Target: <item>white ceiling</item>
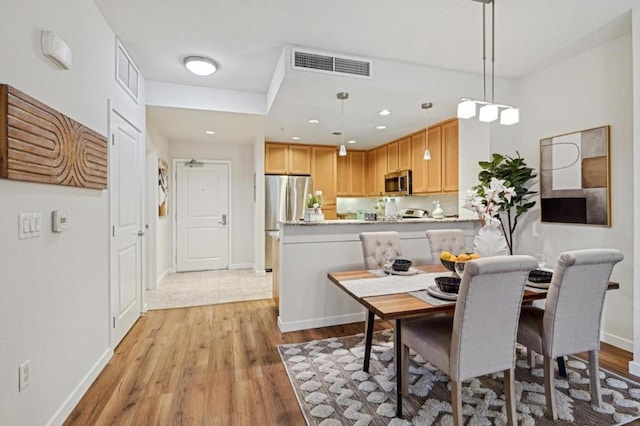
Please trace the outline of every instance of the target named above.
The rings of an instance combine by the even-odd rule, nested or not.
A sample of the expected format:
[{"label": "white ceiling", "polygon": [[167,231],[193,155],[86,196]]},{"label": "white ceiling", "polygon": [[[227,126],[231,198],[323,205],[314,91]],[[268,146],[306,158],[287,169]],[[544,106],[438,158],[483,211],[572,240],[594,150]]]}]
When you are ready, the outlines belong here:
[{"label": "white ceiling", "polygon": [[[159,128],[169,140],[211,140],[221,142],[253,143],[256,134],[266,133],[267,139],[291,142],[291,136],[300,136],[302,143],[340,144],[340,138],[330,134],[341,129],[339,91],[350,92],[350,99],[344,102],[344,129],[346,139],[358,139],[357,148],[368,148],[423,127],[426,120],[419,104],[427,101],[435,103],[429,118],[431,123],[455,115],[455,105],[460,96],[482,97],[482,3],[470,0],[405,0],[399,3],[364,0],[327,0],[320,2],[301,0],[187,0],[180,2],[149,0],[94,0],[146,79],[189,85],[266,94],[283,48],[293,46],[372,59],[373,78],[368,80],[288,70],[264,124],[250,116],[232,118],[233,114],[154,107],[148,107],[150,123]],[[597,1],[593,0],[497,0],[496,5],[496,76],[501,78],[496,85],[496,101],[509,102],[500,98],[500,88],[509,86],[510,82],[629,30],[631,20],[623,16],[636,0]],[[190,55],[209,56],[219,63],[219,71],[208,77],[195,77],[182,66],[182,58]],[[383,119],[374,113],[382,108],[392,109],[392,115]],[[212,138],[200,129],[215,124],[216,135]],[[376,124],[386,124],[390,127],[383,132],[374,130]],[[322,121],[318,126],[306,124],[311,117]],[[446,80],[446,75],[456,76],[460,84]],[[441,69],[473,74],[442,73]]]}]

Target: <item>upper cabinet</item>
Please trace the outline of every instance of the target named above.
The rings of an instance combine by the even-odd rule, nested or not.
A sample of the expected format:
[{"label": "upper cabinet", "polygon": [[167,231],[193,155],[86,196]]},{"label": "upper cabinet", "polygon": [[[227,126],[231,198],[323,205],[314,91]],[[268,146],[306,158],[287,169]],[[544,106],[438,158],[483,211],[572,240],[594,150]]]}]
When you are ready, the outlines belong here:
[{"label": "upper cabinet", "polygon": [[330,146],[311,146],[311,175],[313,183],[313,191],[321,190],[323,193],[324,203],[322,209],[326,220],[337,218],[336,211],[337,181],[337,152],[336,147]]},{"label": "upper cabinet", "polygon": [[[411,136],[411,167],[413,174],[413,194],[421,194],[451,192],[458,192],[458,119],[451,119],[430,127],[427,132],[420,132]],[[424,151],[427,147],[430,152],[431,160],[423,160]]]},{"label": "upper cabinet", "polygon": [[365,151],[357,151],[349,150],[346,156],[337,156],[337,196],[365,196],[365,169],[367,154]]},{"label": "upper cabinet", "polygon": [[401,170],[411,169],[411,137],[406,137],[399,140],[398,143],[398,169]]},{"label": "upper cabinet", "polygon": [[265,145],[265,174],[311,175],[311,147],[306,145],[299,145],[275,143],[266,142]]},{"label": "upper cabinet", "polygon": [[458,177],[459,154],[458,125],[458,119],[446,122],[442,126],[442,162],[443,172],[442,176],[443,182],[443,192],[456,192],[459,190]]},{"label": "upper cabinet", "polygon": [[411,137],[405,137],[405,138],[392,142],[386,145],[387,149],[387,165],[386,172],[388,173],[411,168]]}]

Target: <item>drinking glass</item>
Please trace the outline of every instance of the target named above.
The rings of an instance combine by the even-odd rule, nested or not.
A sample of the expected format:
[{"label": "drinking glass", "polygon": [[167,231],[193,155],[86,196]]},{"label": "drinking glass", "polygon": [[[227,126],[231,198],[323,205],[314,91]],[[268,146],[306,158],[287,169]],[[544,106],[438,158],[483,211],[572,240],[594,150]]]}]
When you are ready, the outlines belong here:
[{"label": "drinking glass", "polygon": [[535,253],[534,257],[535,257],[538,262],[538,269],[540,269],[544,267],[545,263],[545,257],[544,253]]},{"label": "drinking glass", "polygon": [[457,274],[458,274],[461,278],[463,273],[465,265],[465,262],[456,262],[454,266],[454,268]]},{"label": "drinking glass", "polygon": [[385,261],[384,266],[387,269],[392,269],[392,266],[396,258],[396,253],[392,250],[386,250],[383,256]]}]

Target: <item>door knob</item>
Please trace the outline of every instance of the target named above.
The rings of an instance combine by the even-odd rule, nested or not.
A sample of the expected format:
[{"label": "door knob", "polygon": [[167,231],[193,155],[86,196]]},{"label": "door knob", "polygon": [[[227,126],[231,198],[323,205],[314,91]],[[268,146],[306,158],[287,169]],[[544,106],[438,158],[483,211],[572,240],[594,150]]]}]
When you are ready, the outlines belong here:
[{"label": "door knob", "polygon": [[143,231],[139,231],[137,234],[138,237],[141,237],[145,235],[145,232]]},{"label": "door knob", "polygon": [[222,214],[222,220],[219,222],[218,223],[223,226],[225,226],[227,223],[227,216],[226,214]]}]

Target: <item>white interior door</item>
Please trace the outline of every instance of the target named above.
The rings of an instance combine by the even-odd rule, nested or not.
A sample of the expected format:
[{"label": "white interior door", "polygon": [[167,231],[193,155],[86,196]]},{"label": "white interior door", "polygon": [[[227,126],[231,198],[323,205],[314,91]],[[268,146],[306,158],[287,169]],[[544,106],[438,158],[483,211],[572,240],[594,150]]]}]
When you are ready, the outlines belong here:
[{"label": "white interior door", "polygon": [[189,271],[223,269],[228,268],[228,228],[229,168],[228,164],[217,163],[183,162],[176,164],[176,210],[177,214],[176,235],[176,271]]},{"label": "white interior door", "polygon": [[142,176],[141,172],[142,150],[141,133],[116,113],[112,111],[110,117],[111,127],[110,174],[109,183],[111,212],[112,238],[110,256],[112,328],[113,326],[112,343],[114,347],[119,343],[140,316],[142,307],[142,228],[141,224]]}]

